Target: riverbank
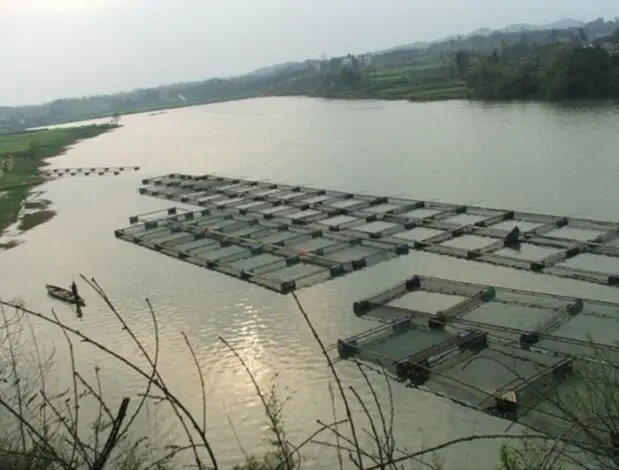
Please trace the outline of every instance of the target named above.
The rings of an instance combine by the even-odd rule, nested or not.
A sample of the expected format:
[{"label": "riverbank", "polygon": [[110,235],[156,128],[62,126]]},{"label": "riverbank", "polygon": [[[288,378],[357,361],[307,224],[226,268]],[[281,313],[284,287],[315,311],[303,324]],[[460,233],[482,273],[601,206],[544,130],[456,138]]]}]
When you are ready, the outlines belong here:
[{"label": "riverbank", "polygon": [[[55,129],[47,129],[0,136],[0,170],[5,156],[9,155],[13,156],[11,167],[8,171],[3,171],[0,175],[0,236],[11,225],[18,221],[20,212],[32,188],[44,181],[39,172],[40,168],[46,165],[46,159],[63,154],[69,147],[84,139],[95,137],[119,126],[110,124]],[[47,210],[48,202],[44,201],[39,201],[27,208],[35,212],[29,212],[19,226],[19,231],[25,231],[51,219],[54,215],[53,211]],[[8,243],[0,246],[5,249],[15,244]]]}]

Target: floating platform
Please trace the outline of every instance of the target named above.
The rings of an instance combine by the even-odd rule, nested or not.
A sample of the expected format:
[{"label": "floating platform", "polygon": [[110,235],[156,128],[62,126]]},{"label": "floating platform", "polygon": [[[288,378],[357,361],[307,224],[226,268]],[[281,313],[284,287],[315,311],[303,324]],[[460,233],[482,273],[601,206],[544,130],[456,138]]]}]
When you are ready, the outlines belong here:
[{"label": "floating platform", "polygon": [[249,215],[231,214],[215,208],[193,211],[171,208],[164,211],[158,211],[131,217],[130,226],[115,232],[116,237],[199,266],[231,276],[284,294],[341,276],[409,252],[407,244],[389,244],[326,230],[296,225],[287,220],[272,220]]},{"label": "floating platform", "polygon": [[353,238],[379,241],[384,244],[398,246],[405,244],[412,249],[562,277],[619,287],[619,223],[444,203],[369,195],[209,175],[199,176],[171,174],[165,176],[143,180],[143,185],[139,190],[141,194],[241,215],[253,215],[260,218],[338,233]]},{"label": "floating platform", "polygon": [[579,368],[592,366],[572,357],[550,355],[523,349],[515,345],[511,345],[480,330],[470,329],[457,332],[432,329],[409,318],[393,322],[353,337],[338,341],[337,349],[340,359],[354,359],[377,366],[376,370],[393,378],[406,385],[434,394],[463,406],[500,418],[520,423],[542,432],[561,438],[567,438],[583,446],[587,446],[587,435],[578,429],[572,429],[571,422],[564,410],[557,406],[554,397],[559,396],[578,384]]},{"label": "floating platform", "polygon": [[353,303],[353,310],[356,315],[388,323],[410,320],[417,324],[426,326],[433,331],[449,331],[453,334],[470,329],[481,330],[498,339],[526,350],[535,350],[568,355],[585,356],[592,354],[591,342],[610,351],[619,352],[618,332],[619,328],[619,303],[607,302],[461,282],[416,275],[384,291]]},{"label": "floating platform", "polygon": [[527,396],[538,396],[531,393],[534,384],[538,390],[572,372],[573,359],[546,355],[524,350],[495,340],[485,332],[473,329],[456,332],[433,330],[417,324],[411,319],[403,319],[338,342],[338,352],[341,359],[348,359],[352,357],[378,365],[404,382],[423,387],[438,394],[448,395],[475,408],[490,412],[496,411],[500,401],[511,395],[515,404],[526,405]]},{"label": "floating platform", "polygon": [[42,171],[41,174],[46,177],[51,178],[55,178],[71,176],[94,176],[117,175],[124,172],[137,171],[141,170],[139,166],[122,166],[118,167],[88,167],[66,168],[56,168]]}]

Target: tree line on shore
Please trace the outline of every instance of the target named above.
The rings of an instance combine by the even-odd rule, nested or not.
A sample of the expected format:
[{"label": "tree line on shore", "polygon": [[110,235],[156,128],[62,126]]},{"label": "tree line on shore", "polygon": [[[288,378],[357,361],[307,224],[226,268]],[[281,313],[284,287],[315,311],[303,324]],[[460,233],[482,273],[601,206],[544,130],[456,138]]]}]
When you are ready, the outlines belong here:
[{"label": "tree line on shore", "polygon": [[599,98],[619,98],[619,28],[612,36],[604,37],[589,41],[584,32],[570,40],[547,44],[539,44],[522,42],[481,54],[464,50],[458,51],[453,58],[458,76],[464,80],[473,98],[496,100],[530,99],[553,100]]}]

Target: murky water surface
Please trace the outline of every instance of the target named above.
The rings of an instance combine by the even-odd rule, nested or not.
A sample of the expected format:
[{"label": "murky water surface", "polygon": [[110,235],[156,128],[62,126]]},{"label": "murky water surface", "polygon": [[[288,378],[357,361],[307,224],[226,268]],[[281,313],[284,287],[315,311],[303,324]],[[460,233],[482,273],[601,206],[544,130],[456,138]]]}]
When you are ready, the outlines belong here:
[{"label": "murky water surface", "polygon": [[[155,116],[141,115],[123,117],[124,128],[74,146],[66,155],[51,160],[53,167],[100,165],[140,165],[143,172],[116,176],[63,178],[42,186],[58,215],[54,220],[27,233],[21,246],[0,254],[0,295],[4,298],[23,297],[31,308],[49,311],[53,306],[62,319],[99,339],[117,353],[138,358],[138,352],[111,313],[93,293],[85,291],[89,307],[80,323],[69,309],[46,298],[44,283],[68,284],[79,272],[96,277],[147,347],[152,348],[153,327],[144,299],[148,296],[158,313],[162,367],[172,388],[200,415],[199,379],[181,333],[186,333],[205,372],[208,428],[224,468],[242,458],[228,416],[248,451],[263,451],[265,420],[251,382],[230,351],[218,339],[219,335],[235,346],[264,385],[275,372],[291,397],[285,413],[290,437],[298,443],[316,427],[316,419],[330,420],[329,374],[323,357],[290,296],[282,296],[114,239],[114,229],[128,225],[128,216],[169,206],[166,202],[137,194],[140,179],[168,172],[211,173],[447,202],[619,220],[619,207],[615,204],[619,174],[619,107],[565,108],[534,104],[489,106],[459,102],[419,104],[370,102],[344,102],[289,98],[255,100],[176,110]],[[351,303],[415,273],[619,301],[619,290],[421,253],[412,254],[302,292],[300,298],[326,344],[374,326],[353,316]],[[468,433],[501,431],[508,425],[423,393],[394,385],[396,428],[401,446],[412,449]],[[139,393],[142,381],[116,362],[80,344],[79,367],[101,366],[111,398]],[[445,455],[454,468],[491,468],[487,454],[474,449],[496,450],[496,445],[466,444]],[[305,453],[309,468],[332,468],[334,456],[320,446],[308,446]],[[366,400],[371,396],[353,365],[339,364],[339,372]],[[164,437],[169,429],[165,411],[154,409],[147,417],[150,431]],[[38,328],[44,342],[61,344],[62,335],[50,326]],[[380,396],[387,398],[386,384],[373,376]]]}]

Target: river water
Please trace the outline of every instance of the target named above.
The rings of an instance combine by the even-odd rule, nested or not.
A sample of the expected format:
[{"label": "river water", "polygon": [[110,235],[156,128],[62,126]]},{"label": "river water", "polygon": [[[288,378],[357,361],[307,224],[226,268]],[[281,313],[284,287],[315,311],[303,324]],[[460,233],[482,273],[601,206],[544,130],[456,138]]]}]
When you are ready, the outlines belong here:
[{"label": "river water", "polygon": [[[165,207],[168,203],[136,194],[141,178],[170,172],[211,173],[432,200],[619,221],[619,206],[615,205],[619,175],[619,108],[611,106],[560,107],[540,104],[490,105],[455,101],[434,103],[328,101],[296,98],[268,98],[173,110],[159,115],[124,116],[121,129],[75,145],[67,154],[50,160],[52,167],[140,165],[142,172],[117,176],[63,178],[41,186],[58,214],[53,220],[23,235],[24,244],[0,254],[0,297],[22,297],[31,308],[46,311],[53,307],[62,319],[99,339],[116,352],[136,357],[137,352],[105,305],[82,286],[89,305],[81,322],[67,308],[46,298],[44,283],[67,284],[80,273],[96,277],[141,338],[150,346],[153,330],[143,298],[149,297],[158,314],[161,338],[162,369],[174,390],[200,415],[199,379],[180,332],[186,332],[205,371],[208,427],[224,469],[243,457],[228,421],[232,422],[246,451],[260,453],[264,448],[264,416],[252,385],[235,358],[217,338],[222,335],[243,356],[263,386],[277,373],[282,396],[291,396],[284,413],[290,438],[299,442],[316,427],[316,419],[331,420],[331,401],[327,386],[330,376],[320,352],[290,296],[282,296],[115,239],[112,231],[128,224],[129,215]],[[352,315],[351,302],[416,273],[573,295],[619,301],[619,290],[421,253],[412,254],[301,292],[300,297],[323,340],[328,344],[374,326]],[[475,432],[498,432],[507,424],[459,407],[431,395],[393,385],[398,445],[412,449]],[[80,367],[100,366],[112,399],[140,392],[141,382],[115,362],[81,346]],[[492,468],[497,444],[467,444],[444,454],[452,468]],[[332,468],[335,454],[315,444],[305,450],[308,468]],[[338,371],[366,399],[371,395],[353,365],[340,363]],[[144,419],[150,432],[165,438],[169,429],[165,414],[154,410]],[[43,326],[38,329],[45,342],[62,342],[58,330]],[[381,398],[387,397],[385,384],[373,376]]]}]

